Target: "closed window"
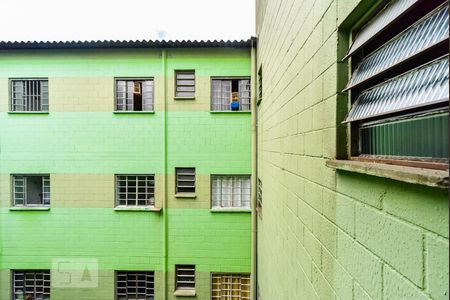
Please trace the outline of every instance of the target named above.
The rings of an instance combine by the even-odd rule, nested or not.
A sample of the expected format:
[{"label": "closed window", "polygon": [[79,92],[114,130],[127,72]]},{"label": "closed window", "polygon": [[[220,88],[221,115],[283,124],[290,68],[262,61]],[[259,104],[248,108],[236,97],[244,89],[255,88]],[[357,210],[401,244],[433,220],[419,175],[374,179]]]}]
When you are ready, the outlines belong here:
[{"label": "closed window", "polygon": [[250,296],[250,274],[232,274],[212,273],[211,276],[211,300],[216,300],[214,299],[220,300],[224,299],[237,300],[251,299]]},{"label": "closed window", "polygon": [[12,288],[13,292],[13,300],[36,299],[42,300],[46,300],[50,299],[50,270],[13,270],[13,284]]},{"label": "closed window", "polygon": [[251,181],[250,176],[236,175],[211,175],[211,180],[212,208],[250,208],[251,198]]},{"label": "closed window", "polygon": [[50,205],[50,175],[12,175],[13,185],[13,206],[46,206]]},{"label": "closed window", "polygon": [[194,98],[195,96],[195,71],[176,71],[175,74],[175,97],[184,98]]},{"label": "closed window", "polygon": [[448,4],[443,1],[423,1],[392,1],[382,8],[360,29],[353,32],[354,39],[347,56],[351,58],[352,74],[345,91],[351,91],[352,106],[345,120],[351,127],[351,155],[358,159],[436,168],[448,168],[448,139],[449,135],[448,126],[449,63],[448,58],[449,17]]},{"label": "closed window", "polygon": [[11,111],[15,111],[20,112],[20,111],[39,112],[39,111],[46,112],[49,110],[49,103],[48,80],[40,79],[17,79],[11,80]]},{"label": "closed window", "polygon": [[260,179],[258,177],[257,182],[257,207],[258,213],[261,213],[262,209],[262,200],[263,202],[262,195],[262,183]]},{"label": "closed window", "polygon": [[134,271],[116,271],[116,300],[154,300],[154,272]]},{"label": "closed window", "polygon": [[154,111],[154,83],[153,79],[120,79],[116,81],[116,111]]},{"label": "closed window", "polygon": [[155,202],[155,177],[152,173],[151,175],[116,175],[116,206],[126,206],[130,207],[137,206],[154,206]]},{"label": "closed window", "polygon": [[176,168],[176,192],[177,194],[188,193],[195,193],[196,189],[196,185],[195,183],[196,179],[195,168]]},{"label": "closed window", "polygon": [[263,87],[262,70],[262,65],[259,69],[258,74],[258,97],[257,104],[259,105],[262,100],[263,94]]},{"label": "closed window", "polygon": [[176,265],[176,290],[194,290],[195,288],[195,265]]},{"label": "closed window", "polygon": [[212,111],[250,111],[250,78],[243,79],[212,79]]}]

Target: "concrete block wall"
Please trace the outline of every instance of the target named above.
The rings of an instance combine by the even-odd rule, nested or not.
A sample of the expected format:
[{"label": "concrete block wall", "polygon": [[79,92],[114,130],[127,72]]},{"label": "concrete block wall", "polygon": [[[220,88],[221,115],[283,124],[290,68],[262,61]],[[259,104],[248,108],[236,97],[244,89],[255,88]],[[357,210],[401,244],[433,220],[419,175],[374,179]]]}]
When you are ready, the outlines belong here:
[{"label": "concrete block wall", "polygon": [[373,6],[375,1],[341,0],[298,1],[262,0],[257,2],[257,68],[262,70],[263,97],[258,109],[258,176],[262,182],[263,206],[261,216],[258,220],[258,289],[261,300],[274,299],[448,299],[448,191],[354,173],[339,171],[326,167],[326,161],[337,157],[342,148],[346,149],[346,141],[337,138],[341,120],[338,101],[348,102],[347,96],[338,94],[342,85],[348,78],[339,66],[338,53],[344,51],[339,26],[356,9],[362,14]]}]

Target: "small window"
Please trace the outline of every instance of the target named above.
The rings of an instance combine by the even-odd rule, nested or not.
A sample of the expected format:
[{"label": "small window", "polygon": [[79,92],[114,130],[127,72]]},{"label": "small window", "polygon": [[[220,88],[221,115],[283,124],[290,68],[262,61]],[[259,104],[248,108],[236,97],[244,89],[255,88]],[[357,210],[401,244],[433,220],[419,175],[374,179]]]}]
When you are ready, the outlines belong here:
[{"label": "small window", "polygon": [[211,276],[211,300],[219,299],[217,300],[226,299],[250,299],[250,274],[216,274],[212,273]]},{"label": "small window", "polygon": [[50,179],[49,175],[13,175],[13,206],[46,206],[50,205]]},{"label": "small window", "polygon": [[50,299],[50,270],[13,270],[13,300],[32,299],[37,299],[46,300]]},{"label": "small window", "polygon": [[40,112],[38,111],[46,112],[49,110],[49,106],[48,101],[49,97],[48,88],[48,80],[27,80],[11,80],[11,111],[15,111],[19,112],[21,111]]},{"label": "small window", "polygon": [[195,288],[195,265],[176,265],[176,290],[194,290]]},{"label": "small window", "polygon": [[119,79],[121,80],[116,80],[116,111],[154,111],[154,83],[153,79],[135,79],[125,80]]},{"label": "small window", "polygon": [[258,106],[259,104],[262,100],[263,89],[262,76],[262,67],[260,67],[258,73],[258,98],[257,102]]},{"label": "small window", "polygon": [[116,271],[116,299],[119,300],[137,299],[148,300],[154,300],[154,272],[132,271]]},{"label": "small window", "polygon": [[195,71],[176,71],[175,73],[176,77],[175,92],[175,97],[184,98],[194,98],[195,96]]},{"label": "small window", "polygon": [[257,184],[257,209],[260,210],[262,209],[262,183],[260,179],[258,177]]},{"label": "small window", "polygon": [[234,175],[212,175],[211,179],[212,183],[211,182],[212,206],[214,208],[250,208],[251,198],[251,181],[250,176]]},{"label": "small window", "polygon": [[119,206],[154,206],[155,202],[154,191],[155,193],[155,177],[152,173],[151,175],[116,175],[116,205]]},{"label": "small window", "polygon": [[195,168],[176,168],[176,192],[177,194],[184,193],[195,193],[196,189],[195,183],[196,177],[195,172]]},{"label": "small window", "polygon": [[243,79],[212,79],[212,111],[250,111],[250,78]]}]

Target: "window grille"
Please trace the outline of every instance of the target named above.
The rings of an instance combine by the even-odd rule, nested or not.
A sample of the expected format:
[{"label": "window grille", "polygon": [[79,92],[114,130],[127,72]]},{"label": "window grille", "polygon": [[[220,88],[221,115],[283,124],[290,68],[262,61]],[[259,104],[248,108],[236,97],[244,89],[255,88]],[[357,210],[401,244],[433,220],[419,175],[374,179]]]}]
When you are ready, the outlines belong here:
[{"label": "window grille", "polygon": [[262,76],[262,67],[260,67],[258,73],[258,101],[257,99],[258,104],[262,101],[263,91],[262,92],[263,87]]},{"label": "window grille", "polygon": [[155,189],[155,175],[152,174],[148,175],[116,175],[116,206],[155,206],[155,199],[154,195]]},{"label": "window grille", "polygon": [[50,205],[50,175],[13,175],[13,200],[14,206],[46,206]]},{"label": "window grille", "polygon": [[212,79],[212,111],[250,111],[250,79]]},{"label": "window grille", "polygon": [[262,183],[260,179],[258,177],[257,181],[258,185],[257,186],[257,208],[262,209]]},{"label": "window grille", "polygon": [[13,300],[33,299],[46,300],[50,299],[50,270],[14,270],[13,273]]},{"label": "window grille", "polygon": [[212,273],[211,276],[211,298],[212,300],[216,299],[220,300],[224,299],[237,300],[241,300],[250,299],[250,274],[216,274]]},{"label": "window grille", "polygon": [[195,96],[195,71],[176,71],[176,75],[175,92],[175,96],[177,97],[194,98]]},{"label": "window grille", "polygon": [[116,111],[154,111],[154,83],[153,79],[139,79],[134,80],[116,80]]},{"label": "window grille", "polygon": [[116,271],[116,294],[117,300],[129,300],[133,299],[138,300],[154,300],[154,272],[132,271]]},{"label": "window grille", "polygon": [[176,265],[176,288],[177,290],[190,289],[195,289],[195,265]]},{"label": "window grille", "polygon": [[176,193],[195,193],[196,189],[195,183],[196,177],[195,172],[195,168],[176,168]]},{"label": "window grille", "polygon": [[48,101],[49,96],[48,91],[48,80],[11,80],[11,111],[43,111],[45,112],[49,110]]},{"label": "window grille", "polygon": [[250,176],[234,175],[212,175],[212,208],[250,208],[251,198],[251,181]]}]

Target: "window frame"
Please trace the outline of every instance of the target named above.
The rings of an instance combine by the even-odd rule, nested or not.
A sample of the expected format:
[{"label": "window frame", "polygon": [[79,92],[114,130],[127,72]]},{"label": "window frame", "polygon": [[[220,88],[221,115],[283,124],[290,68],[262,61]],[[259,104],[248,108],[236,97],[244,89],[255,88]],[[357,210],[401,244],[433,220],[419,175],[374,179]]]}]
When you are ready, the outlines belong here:
[{"label": "window frame", "polygon": [[[155,111],[155,81],[154,77],[114,77],[114,96],[113,103],[114,107],[113,112],[116,113],[124,113],[122,114],[130,113],[134,114],[145,113],[154,113]],[[133,109],[134,110],[118,110],[117,107],[117,94],[118,90],[117,89],[117,85],[118,81],[142,81],[140,82],[147,81],[152,81],[153,83],[152,100],[152,109],[150,110],[143,110],[144,104],[142,101],[142,110],[138,111]]]},{"label": "window frame", "polygon": [[[48,293],[48,299],[51,299],[51,290],[52,292],[51,283],[51,270],[47,269],[12,269],[10,274],[11,278],[11,296],[13,300],[15,299],[19,299],[20,298],[16,298],[16,273],[23,273],[24,279],[25,282],[25,274],[30,273],[34,273],[34,278],[36,277],[36,273],[42,273],[43,277],[42,282],[43,280],[43,284],[42,287],[44,288],[48,288],[49,292]],[[35,298],[36,294],[36,279],[33,279],[34,283],[33,294],[33,299]],[[45,280],[45,276],[48,276],[49,280]],[[45,282],[48,282],[48,287],[45,286]],[[22,295],[25,297],[26,293]]]},{"label": "window frame", "polygon": [[[210,177],[210,192],[211,198],[210,203],[211,209],[216,210],[234,210],[251,211],[252,204],[251,197],[251,175],[245,174],[211,174]],[[250,180],[249,181],[250,186],[249,191],[249,206],[247,207],[242,206],[243,201],[242,198],[242,190],[243,188],[241,186],[241,201],[240,199],[241,206],[222,206],[222,199],[220,200],[221,206],[214,206],[213,199],[213,183],[214,177],[237,177]],[[233,203],[233,199],[230,199],[231,203]]]},{"label": "window frame", "polygon": [[[233,113],[247,113],[251,112],[251,99],[252,101],[251,94],[251,76],[211,76],[210,81],[210,111],[216,113],[228,112]],[[241,80],[248,80],[250,85],[249,93],[250,93],[248,106],[248,110],[242,110],[240,109],[236,111],[231,110],[231,106],[229,110],[214,110],[213,107],[214,102],[213,101],[213,81],[216,80],[225,81],[230,80],[228,81],[237,80],[238,82],[238,87]],[[243,102],[239,101],[240,105],[239,109],[240,108],[242,107],[242,103]],[[230,97],[231,99],[231,94]]]},{"label": "window frame", "polygon": [[[197,186],[196,182],[197,178],[196,169],[195,167],[175,167],[175,195],[195,195],[197,190]],[[178,170],[182,170],[180,169],[193,169],[194,183],[194,188],[193,186],[194,191],[193,192],[179,191],[178,188]]]},{"label": "window frame", "polygon": [[[155,208],[156,202],[156,175],[154,174],[116,174],[114,175],[115,179],[115,208]],[[126,205],[120,205],[119,202],[120,201],[119,196],[119,188],[118,181],[120,176],[131,177],[142,177],[153,176],[153,204],[151,205],[138,205],[138,185],[136,185],[136,205],[129,205],[128,202],[128,189],[127,191]],[[137,178],[136,180],[136,184],[138,184]],[[146,192],[144,195],[148,194]],[[127,177],[127,181],[128,183],[128,179]],[[147,181],[147,179],[144,180]],[[146,188],[147,190],[147,185]],[[128,184],[127,187],[128,188]]]},{"label": "window frame", "polygon": [[[196,70],[194,69],[175,69],[174,72],[174,99],[177,100],[184,100],[182,99],[189,100],[193,100],[196,98],[196,94],[197,90],[196,87],[197,83],[196,76]],[[177,95],[178,91],[177,92],[178,83],[177,85],[178,78],[178,74],[188,74],[191,73],[194,75],[193,81],[194,83],[192,86],[194,87],[193,96],[181,96]]]},{"label": "window frame", "polygon": [[[12,78],[8,78],[8,111],[9,113],[24,114],[48,114],[50,111],[50,81],[48,77],[10,77]],[[42,100],[41,101],[41,109],[39,110],[31,111],[33,110],[14,110],[13,93],[13,82],[15,81],[46,81],[47,83],[47,106],[48,106],[47,110],[42,110]],[[40,97],[42,97],[42,94],[40,94]]]},{"label": "window frame", "polygon": [[[196,281],[197,276],[196,265],[194,264],[176,264],[175,267],[175,292],[180,291],[195,291],[197,286]],[[180,287],[178,278],[181,277],[187,277],[186,275],[182,276],[178,276],[178,269],[191,269],[193,270],[193,287]],[[188,277],[191,277],[192,275],[188,274]]]},{"label": "window frame", "polygon": [[[14,208],[49,208],[51,205],[51,177],[49,173],[43,174],[19,174],[15,173],[10,175],[11,181],[11,207]],[[49,197],[48,204],[45,203],[44,196],[42,199],[42,204],[27,204],[26,179],[29,177],[42,177],[42,194],[44,194],[44,190],[45,186],[44,181],[48,181]],[[16,205],[16,178],[17,176],[25,177],[25,183],[23,187],[24,189],[23,194],[24,192],[23,205]],[[47,179],[44,177],[48,177]]]},{"label": "window frame", "polygon": [[[234,276],[238,277],[238,275],[241,279],[242,282],[242,277],[247,276],[248,278],[248,298],[239,298],[242,299],[252,299],[251,296],[251,273],[247,273],[227,272],[211,272],[210,275],[210,288],[211,300],[218,299],[222,299],[222,297],[227,295],[220,295],[219,298],[215,297],[213,297],[213,277],[216,276],[231,276],[231,278]],[[232,281],[230,284],[231,292],[232,290]],[[242,292],[242,288],[239,290],[241,295]],[[242,283],[240,283],[240,287],[242,287]],[[222,284],[222,283],[223,282],[219,283]]]},{"label": "window frame", "polygon": [[[119,299],[119,295],[118,290],[119,289],[118,282],[119,273],[126,273],[120,275],[124,275],[129,276],[127,275],[135,273],[133,274],[139,275],[139,273],[146,273],[144,274],[140,274],[147,276],[145,277],[150,276],[153,278],[153,288],[149,288],[149,289],[153,289],[153,295],[147,296],[149,297],[153,297],[150,299],[155,299],[155,289],[156,291],[155,284],[155,271],[144,271],[138,270],[140,271],[128,270],[115,270],[114,273],[114,292],[115,298],[113,298],[117,300]],[[128,299],[128,297],[128,285],[124,288],[127,290],[126,295]],[[135,283],[139,282],[137,279]],[[135,299],[141,299],[137,297],[136,297]],[[128,277],[126,282],[128,283]],[[134,298],[129,298],[129,299],[133,299]],[[147,283],[146,280],[145,283]],[[146,289],[147,290],[147,286]]]}]

